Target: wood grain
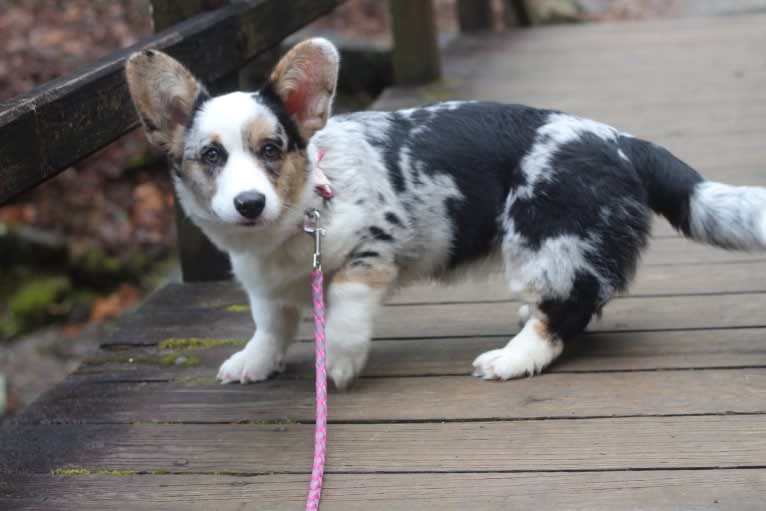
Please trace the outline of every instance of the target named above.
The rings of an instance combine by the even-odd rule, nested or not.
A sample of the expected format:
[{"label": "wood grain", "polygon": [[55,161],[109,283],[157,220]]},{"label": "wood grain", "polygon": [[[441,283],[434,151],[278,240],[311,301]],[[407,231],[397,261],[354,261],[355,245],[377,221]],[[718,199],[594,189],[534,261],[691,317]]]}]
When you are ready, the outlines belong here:
[{"label": "wood grain", "polygon": [[[550,373],[537,377],[506,382],[486,382],[470,376],[392,378],[369,378],[358,380],[350,392],[330,392],[329,404],[333,421],[391,421],[570,418],[601,416],[634,416],[740,413],[766,413],[766,372],[759,367],[733,370],[713,370],[610,373]],[[73,381],[59,385],[45,395],[45,399],[22,415],[21,422],[90,423],[171,422],[224,423],[258,420],[281,420],[312,421],[314,416],[313,380],[305,379],[272,380],[252,385],[206,385],[179,383],[93,383]]]},{"label": "wood grain", "polygon": [[[679,509],[699,511],[719,511],[723,509],[742,511],[761,511],[766,503],[766,469],[716,470],[677,470],[602,472],[407,474],[328,474],[322,500],[322,511],[410,511],[414,509],[426,511],[496,511],[500,509],[515,509],[613,511],[674,511]],[[139,511],[176,510],[211,511],[297,511],[303,509],[308,475],[266,475],[254,477],[202,475],[139,476],[133,477],[12,475],[4,482],[0,480],[0,505],[9,511],[55,510],[66,511],[101,511],[119,501],[121,509]]]},{"label": "wood grain", "polygon": [[[329,472],[369,473],[374,472],[420,472],[583,471],[637,469],[732,468],[761,467],[766,456],[766,415],[743,416],[647,417],[559,421],[345,424],[334,424],[329,427],[327,468]],[[313,444],[313,426],[309,424],[214,424],[143,424],[130,426],[108,425],[52,425],[20,427],[0,449],[0,473],[49,473],[58,468],[86,468],[92,472],[109,470],[122,471],[201,474],[206,473],[310,473]],[[17,450],[29,447],[39,452],[30,463],[19,458]],[[56,449],[63,443],[71,444],[69,449]]]},{"label": "wood grain", "polygon": [[[759,292],[766,291],[766,261],[743,261],[724,264],[710,263],[687,265],[656,265],[641,268],[627,296],[662,295],[672,296],[692,294]],[[175,310],[189,308],[225,309],[233,305],[247,305],[247,299],[239,284],[233,281],[185,284],[171,283],[154,292],[143,306],[150,309]],[[488,278],[443,285],[425,282],[401,288],[387,300],[387,304],[402,304],[493,301],[509,299],[502,275],[494,272]]]},{"label": "wood grain", "polygon": [[[766,309],[766,293],[743,293],[730,295],[694,295],[686,297],[629,297],[611,302],[604,310],[603,317],[592,321],[587,330],[593,332],[617,332],[636,331],[741,328],[765,327],[766,323],[762,311]],[[376,339],[416,339],[440,337],[467,337],[510,336],[519,331],[516,314],[519,303],[508,302],[425,304],[386,308],[376,317],[374,335]],[[122,345],[154,345],[168,338],[227,338],[250,339],[254,330],[252,320],[248,312],[230,312],[225,309],[184,309],[168,310],[144,308],[139,312],[122,320],[119,328],[101,343],[105,346]],[[308,318],[303,318],[296,338],[307,340],[311,338],[312,326]]]},{"label": "wood grain", "polygon": [[[737,329],[726,331],[715,330],[703,331],[595,333],[586,335],[566,345],[564,356],[545,372],[567,372],[657,370],[756,367],[766,367],[766,329]],[[503,346],[508,337],[496,336],[485,338],[442,338],[374,341],[363,377],[466,375],[472,370],[471,363],[480,353]],[[169,353],[152,347],[133,349],[117,353],[105,352],[95,355],[75,373],[78,377],[92,381],[176,381],[210,383],[220,364],[242,346],[225,346],[214,348],[189,350],[184,355],[198,357],[200,365],[188,368],[144,362],[159,359]],[[311,342],[298,342],[291,345],[286,356],[287,370],[280,378],[311,378],[314,373],[314,350]]]}]

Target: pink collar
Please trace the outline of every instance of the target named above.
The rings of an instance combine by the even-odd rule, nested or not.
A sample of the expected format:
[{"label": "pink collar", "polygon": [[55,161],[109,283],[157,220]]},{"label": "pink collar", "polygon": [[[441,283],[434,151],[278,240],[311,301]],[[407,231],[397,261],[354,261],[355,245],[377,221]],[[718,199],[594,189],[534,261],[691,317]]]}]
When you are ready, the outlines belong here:
[{"label": "pink collar", "polygon": [[317,149],[317,156],[316,161],[313,166],[313,171],[315,183],[315,192],[324,199],[327,200],[334,198],[334,194],[329,181],[320,167],[320,164],[325,154],[321,149]]}]

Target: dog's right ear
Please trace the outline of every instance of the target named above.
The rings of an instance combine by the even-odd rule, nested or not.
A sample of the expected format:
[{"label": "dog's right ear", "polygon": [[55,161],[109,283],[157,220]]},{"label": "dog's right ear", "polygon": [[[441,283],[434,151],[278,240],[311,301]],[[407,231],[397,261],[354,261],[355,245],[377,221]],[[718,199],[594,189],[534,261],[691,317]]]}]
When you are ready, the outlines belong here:
[{"label": "dog's right ear", "polygon": [[203,99],[209,97],[205,89],[182,64],[164,53],[154,50],[147,50],[132,54],[126,62],[126,76],[131,96],[149,141],[171,154],[178,156],[182,153],[184,132],[197,104]]}]

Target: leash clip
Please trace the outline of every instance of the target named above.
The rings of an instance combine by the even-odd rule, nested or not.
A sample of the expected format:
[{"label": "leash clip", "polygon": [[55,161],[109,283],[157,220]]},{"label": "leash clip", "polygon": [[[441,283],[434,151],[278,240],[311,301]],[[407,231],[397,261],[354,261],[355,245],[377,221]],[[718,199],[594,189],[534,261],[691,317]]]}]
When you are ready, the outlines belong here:
[{"label": "leash clip", "polygon": [[325,230],[320,227],[320,214],[318,210],[313,208],[306,211],[304,220],[303,231],[313,236],[314,242],[313,265],[313,270],[321,270],[321,237],[325,235]]}]

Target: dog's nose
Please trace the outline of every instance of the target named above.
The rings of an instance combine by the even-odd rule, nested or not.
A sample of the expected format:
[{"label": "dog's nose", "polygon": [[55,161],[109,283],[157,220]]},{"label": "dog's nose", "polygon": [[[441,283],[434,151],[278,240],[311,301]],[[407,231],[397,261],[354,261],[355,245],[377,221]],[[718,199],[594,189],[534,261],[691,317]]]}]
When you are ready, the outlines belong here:
[{"label": "dog's nose", "polygon": [[238,194],[234,199],[234,204],[237,211],[244,217],[250,220],[255,220],[264,209],[266,198],[264,194],[256,191],[248,191]]}]

